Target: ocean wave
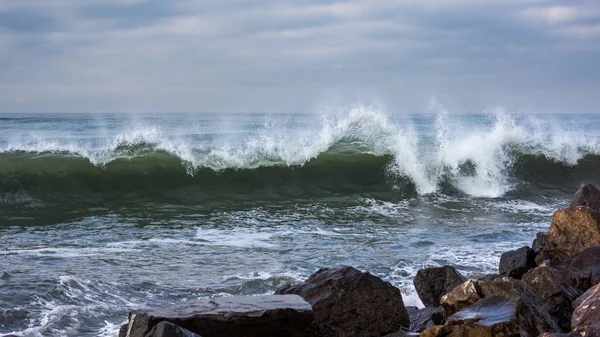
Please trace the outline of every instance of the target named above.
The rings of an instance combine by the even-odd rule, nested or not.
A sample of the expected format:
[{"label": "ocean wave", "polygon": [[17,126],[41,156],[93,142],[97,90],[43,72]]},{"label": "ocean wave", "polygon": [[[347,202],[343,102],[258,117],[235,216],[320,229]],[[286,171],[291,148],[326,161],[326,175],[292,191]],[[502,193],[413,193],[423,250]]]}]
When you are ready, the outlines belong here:
[{"label": "ocean wave", "polygon": [[600,164],[600,138],[577,129],[562,126],[538,119],[522,119],[497,111],[486,125],[461,124],[451,115],[439,108],[431,132],[424,131],[414,122],[393,120],[380,110],[367,107],[354,107],[337,116],[322,116],[319,122],[307,127],[282,127],[269,122],[256,131],[228,140],[221,139],[206,141],[192,137],[174,136],[155,125],[138,127],[93,144],[67,138],[57,139],[42,136],[26,141],[11,141],[0,149],[0,194],[6,199],[17,191],[39,190],[55,188],[55,192],[84,190],[91,193],[99,191],[142,191],[181,188],[210,192],[218,189],[241,193],[281,191],[288,194],[386,192],[409,196],[437,193],[463,194],[476,197],[498,197],[530,188],[531,184],[568,184],[594,179],[595,168]]}]

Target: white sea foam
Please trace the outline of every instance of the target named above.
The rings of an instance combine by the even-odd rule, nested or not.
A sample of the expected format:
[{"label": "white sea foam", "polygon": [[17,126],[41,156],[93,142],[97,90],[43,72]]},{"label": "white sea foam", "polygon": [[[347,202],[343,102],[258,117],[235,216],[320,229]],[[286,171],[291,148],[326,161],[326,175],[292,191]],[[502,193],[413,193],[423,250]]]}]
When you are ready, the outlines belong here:
[{"label": "white sea foam", "polygon": [[[390,118],[381,108],[362,105],[348,107],[320,115],[300,125],[276,118],[266,120],[261,128],[233,133],[218,129],[208,131],[217,134],[216,138],[199,141],[192,136],[205,131],[201,126],[183,124],[188,130],[175,130],[167,126],[150,124],[143,120],[132,122],[112,134],[105,130],[99,139],[87,140],[82,135],[56,134],[39,132],[8,139],[0,152],[67,153],[86,158],[95,165],[102,166],[120,158],[129,158],[145,155],[150,151],[162,151],[179,158],[192,175],[199,168],[211,168],[217,170],[232,168],[238,169],[272,165],[303,165],[341,142],[358,144],[368,152],[378,155],[391,155],[394,159],[387,172],[392,176],[407,177],[414,183],[419,194],[426,194],[438,191],[441,181],[449,178],[454,186],[469,195],[479,197],[500,197],[513,187],[507,171],[514,159],[511,151],[535,154],[573,166],[587,153],[600,154],[600,137],[582,132],[580,127],[550,118],[517,118],[500,109],[491,112],[491,123],[460,125],[460,119],[445,111],[441,106],[434,104],[432,109],[437,115],[432,137],[424,137],[411,118],[407,117],[397,120]],[[467,173],[462,172],[466,163],[473,166],[473,172]]]}]

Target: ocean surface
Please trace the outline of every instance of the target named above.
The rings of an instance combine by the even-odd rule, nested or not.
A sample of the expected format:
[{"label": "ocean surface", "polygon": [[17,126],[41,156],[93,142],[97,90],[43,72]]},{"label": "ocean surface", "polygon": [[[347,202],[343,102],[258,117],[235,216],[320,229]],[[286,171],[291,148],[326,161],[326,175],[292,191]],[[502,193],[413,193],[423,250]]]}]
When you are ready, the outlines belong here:
[{"label": "ocean surface", "polygon": [[495,272],[501,252],[531,244],[536,232],[548,229],[553,212],[567,204],[581,182],[600,183],[600,115],[518,115],[497,110],[480,115],[460,115],[442,111],[411,115],[398,115],[368,106],[358,106],[318,113],[296,114],[120,114],[108,115],[86,114],[0,115],[0,336],[113,336],[131,309],[160,306],[201,297],[268,294],[287,283],[301,281],[321,267],[347,264],[375,274],[401,288],[406,305],[420,305],[411,282],[418,268],[451,264],[470,277]]}]

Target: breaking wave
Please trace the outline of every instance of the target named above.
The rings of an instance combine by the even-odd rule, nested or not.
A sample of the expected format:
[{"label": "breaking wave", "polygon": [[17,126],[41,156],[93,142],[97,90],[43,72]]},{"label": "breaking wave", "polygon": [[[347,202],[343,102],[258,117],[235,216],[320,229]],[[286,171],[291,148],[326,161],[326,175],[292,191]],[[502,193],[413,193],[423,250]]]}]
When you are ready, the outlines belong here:
[{"label": "breaking wave", "polygon": [[440,109],[430,126],[420,123],[419,118],[395,120],[379,110],[367,107],[354,107],[336,116],[324,116],[317,122],[287,128],[270,121],[253,132],[223,134],[187,134],[176,136],[156,125],[138,126],[114,136],[84,143],[68,137],[58,138],[45,137],[7,142],[0,150],[0,203],[19,202],[19,193],[55,195],[98,195],[119,193],[125,198],[128,193],[159,193],[163,195],[227,193],[239,195],[290,195],[299,197],[320,194],[384,193],[404,197],[434,193],[461,194],[476,197],[500,197],[510,193],[527,193],[531,188],[577,184],[593,178],[600,161],[600,138],[569,126],[553,124],[544,120],[511,116],[501,111],[466,123]]}]

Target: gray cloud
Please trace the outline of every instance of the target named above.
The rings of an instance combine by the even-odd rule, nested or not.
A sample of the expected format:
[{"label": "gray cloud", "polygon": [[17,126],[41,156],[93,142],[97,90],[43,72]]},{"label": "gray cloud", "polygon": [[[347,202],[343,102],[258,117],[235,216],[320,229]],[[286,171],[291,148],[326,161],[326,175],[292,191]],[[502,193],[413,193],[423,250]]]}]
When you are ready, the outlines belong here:
[{"label": "gray cloud", "polygon": [[461,111],[477,112],[491,105],[503,105],[510,109],[541,112],[598,111],[600,79],[600,5],[595,1],[579,1],[511,0],[477,1],[473,0],[354,0],[339,2],[313,0],[301,1],[227,0],[223,1],[89,0],[6,0],[0,3],[0,105],[1,112],[90,111],[159,111],[164,112],[243,111],[304,111],[332,99],[380,99],[391,111],[422,112],[431,95]]}]

